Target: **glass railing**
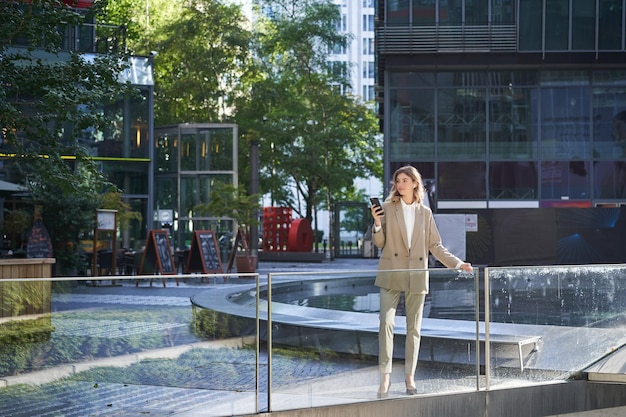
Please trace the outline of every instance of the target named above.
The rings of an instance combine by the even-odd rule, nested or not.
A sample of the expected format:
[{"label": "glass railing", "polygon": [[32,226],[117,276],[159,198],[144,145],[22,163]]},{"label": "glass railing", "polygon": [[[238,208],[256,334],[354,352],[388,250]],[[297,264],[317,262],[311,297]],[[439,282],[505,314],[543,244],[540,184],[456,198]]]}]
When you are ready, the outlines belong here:
[{"label": "glass railing", "polygon": [[478,389],[476,358],[477,328],[476,324],[477,280],[475,275],[448,269],[402,271],[359,271],[307,273],[282,273],[270,274],[271,291],[262,290],[260,298],[272,300],[269,316],[271,324],[269,367],[271,411],[332,405],[405,396],[405,364],[407,325],[406,317],[407,303],[404,296],[390,303],[397,305],[395,313],[391,381],[387,395],[379,395],[380,376],[378,359],[379,345],[379,316],[381,293],[375,282],[377,276],[389,281],[410,282],[411,288],[421,291],[429,280],[430,290],[423,300],[423,317],[421,325],[421,343],[415,376],[417,393],[426,394],[467,391]]},{"label": "glass railing", "polygon": [[449,269],[393,271],[359,270],[257,274],[203,274],[156,276],[93,277],[0,279],[0,416],[49,415],[79,416],[109,413],[164,413],[185,410],[208,416],[229,416],[345,404],[405,397],[406,320],[407,302],[402,296],[397,303],[390,389],[386,396],[379,396],[379,312],[382,298],[375,277],[408,281],[414,290],[428,281],[430,290],[424,299],[421,340],[415,375],[416,395],[448,394],[572,379],[626,343],[626,337],[620,331],[624,318],[626,265],[485,268],[471,274]]},{"label": "glass railing", "polygon": [[485,268],[485,294],[488,294],[487,329],[490,338],[486,353],[490,359],[486,364],[487,388],[496,385],[509,384],[513,381],[531,383],[562,379],[575,378],[589,367],[626,344],[623,325],[626,309],[626,265],[585,265],[581,266],[554,266]]},{"label": "glass railing", "polygon": [[258,342],[258,315],[253,307],[251,317],[226,314],[206,308],[218,303],[223,294],[235,292],[242,283],[256,285],[259,274],[230,274],[217,276],[199,275],[171,276],[125,276],[84,278],[26,279],[0,279],[0,416],[49,415],[78,416],[111,414],[136,415],[162,415],[196,408],[209,410],[206,415],[219,416],[258,413],[259,374],[261,357]]}]

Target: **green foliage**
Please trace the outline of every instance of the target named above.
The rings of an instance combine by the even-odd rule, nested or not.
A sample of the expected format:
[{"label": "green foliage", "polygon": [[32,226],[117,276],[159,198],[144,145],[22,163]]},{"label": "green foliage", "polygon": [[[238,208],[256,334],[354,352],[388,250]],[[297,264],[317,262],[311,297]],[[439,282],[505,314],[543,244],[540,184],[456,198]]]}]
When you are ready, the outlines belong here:
[{"label": "green foliage", "polygon": [[245,19],[239,6],[216,0],[193,0],[185,3],[175,20],[171,20],[158,29],[160,33],[152,45],[159,54],[155,59],[155,82],[158,87],[155,92],[155,126],[185,122],[217,122],[224,121],[227,114],[232,112],[232,100],[241,93],[240,77],[245,68],[245,63],[249,56],[250,35],[242,23]]},{"label": "green foliage", "polygon": [[101,195],[110,185],[99,171],[94,161],[88,158],[78,157],[75,165],[67,162],[57,153],[44,157],[33,155],[26,156],[20,162],[21,169],[28,181],[33,204],[42,206],[41,214],[53,243],[54,255],[63,273],[82,269],[84,261],[79,249],[80,238],[94,229],[96,208],[100,208],[102,199]]},{"label": "green foliage", "polygon": [[[55,333],[50,321],[50,316],[42,319],[22,321],[11,321],[0,325],[0,376],[4,376],[36,371],[48,367],[80,361],[127,354],[170,346],[181,343],[181,338],[185,337],[184,342],[188,341],[188,329],[182,330],[180,335],[169,332],[158,331],[114,338],[76,335],[65,335]],[[159,323],[168,322],[189,322],[189,308],[171,308],[166,311],[147,312],[134,310],[120,310],[105,312],[90,312],[56,313],[55,320],[61,321],[65,319],[82,320],[84,324],[97,326],[100,321],[115,320],[132,322],[139,321]]]},{"label": "green foliage", "polygon": [[221,182],[215,182],[210,194],[208,203],[197,205],[194,209],[200,214],[208,214],[217,217],[228,217],[236,220],[238,226],[246,229],[258,225],[258,221],[255,216],[260,208],[259,195],[249,195],[244,188]]},{"label": "green foliage", "polygon": [[254,320],[221,313],[211,310],[202,309],[196,312],[194,318],[194,325],[193,330],[196,335],[202,338],[211,340],[216,339],[223,339],[233,337],[240,337],[247,333],[244,331],[254,328]]},{"label": "green foliage", "polygon": [[7,234],[11,241],[10,247],[20,251],[26,243],[27,239],[27,231],[33,223],[33,214],[29,211],[21,209],[13,210],[7,212],[4,217],[3,229]]},{"label": "green foliage", "polygon": [[[267,18],[258,25],[256,36],[255,62],[256,76],[248,79],[250,94],[242,98],[237,107],[237,120],[245,137],[259,138],[260,144],[260,156],[263,169],[261,188],[272,196],[273,201],[290,205],[300,215],[311,220],[323,199],[329,205],[351,187],[356,177],[382,176],[382,140],[378,133],[378,121],[373,110],[356,98],[340,92],[350,87],[343,73],[333,71],[329,59],[331,50],[336,46],[345,44],[346,38],[337,32],[335,24],[340,18],[338,8],[329,2],[310,1],[292,2],[271,1],[266,5],[275,11],[271,18]],[[304,203],[304,209],[290,200],[287,186],[294,188]]]},{"label": "green foliage", "polygon": [[41,313],[49,311],[50,299],[50,283],[43,281],[29,282],[12,281],[1,283],[0,293],[2,300],[0,312],[4,313],[2,317],[9,316],[9,317],[18,316],[27,313],[29,308],[31,312]]},{"label": "green foliage", "polygon": [[[124,57],[111,54],[99,55],[90,59],[78,52],[61,52],[63,28],[71,31],[73,26],[98,19],[90,13],[85,15],[67,7],[59,7],[58,1],[46,0],[35,0],[31,2],[0,2],[0,14],[4,17],[0,23],[0,81],[4,87],[0,92],[0,122],[5,149],[21,157],[17,161],[30,189],[33,203],[41,205],[43,218],[52,240],[57,263],[62,273],[74,271],[82,267],[78,243],[81,235],[93,229],[95,210],[100,204],[100,196],[109,186],[96,166],[79,147],[79,139],[91,130],[100,130],[106,123],[101,107],[133,91],[130,85],[119,83],[119,75],[126,66]],[[63,158],[68,156],[76,158],[74,163]],[[96,6],[92,13],[97,13],[101,10]],[[29,47],[13,47],[25,44]]]},{"label": "green foliage", "polygon": [[128,229],[132,220],[141,222],[142,218],[141,212],[133,211],[130,204],[123,200],[121,191],[111,190],[103,194],[102,199],[102,209],[117,210],[117,221],[121,231]]}]

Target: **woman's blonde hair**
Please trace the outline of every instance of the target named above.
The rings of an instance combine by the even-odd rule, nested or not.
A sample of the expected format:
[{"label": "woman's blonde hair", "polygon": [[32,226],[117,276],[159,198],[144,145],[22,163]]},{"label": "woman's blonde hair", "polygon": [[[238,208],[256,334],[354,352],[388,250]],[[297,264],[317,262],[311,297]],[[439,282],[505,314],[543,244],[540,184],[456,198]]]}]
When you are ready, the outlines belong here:
[{"label": "woman's blonde hair", "polygon": [[390,192],[387,200],[390,200],[394,202],[398,201],[401,197],[397,190],[396,185],[396,180],[399,174],[404,174],[410,177],[414,183],[417,183],[417,185],[413,190],[414,202],[415,200],[418,204],[422,203],[424,194],[424,187],[421,175],[418,170],[414,166],[406,165],[396,170],[393,175],[392,180],[392,184]]}]

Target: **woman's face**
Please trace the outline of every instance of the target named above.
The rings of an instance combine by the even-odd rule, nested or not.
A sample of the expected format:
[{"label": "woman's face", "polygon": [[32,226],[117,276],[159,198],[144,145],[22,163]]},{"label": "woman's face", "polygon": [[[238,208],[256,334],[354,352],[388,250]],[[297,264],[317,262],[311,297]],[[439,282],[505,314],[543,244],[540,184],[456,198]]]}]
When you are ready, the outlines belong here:
[{"label": "woman's face", "polygon": [[399,173],[396,177],[395,183],[398,193],[403,197],[407,196],[412,198],[413,194],[413,190],[415,186],[414,181],[407,175],[403,173]]}]

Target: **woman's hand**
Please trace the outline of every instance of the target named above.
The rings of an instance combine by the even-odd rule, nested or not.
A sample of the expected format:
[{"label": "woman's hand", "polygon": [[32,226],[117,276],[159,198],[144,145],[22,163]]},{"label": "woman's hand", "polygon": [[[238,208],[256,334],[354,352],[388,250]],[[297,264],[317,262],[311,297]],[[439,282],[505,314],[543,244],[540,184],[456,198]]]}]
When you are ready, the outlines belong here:
[{"label": "woman's hand", "polygon": [[371,213],[374,220],[374,224],[377,228],[381,226],[381,217],[384,216],[384,212],[383,208],[377,205],[372,205],[371,208]]},{"label": "woman's hand", "polygon": [[459,268],[469,273],[471,273],[473,272],[473,268],[471,264],[469,263],[464,263],[460,265]]}]

